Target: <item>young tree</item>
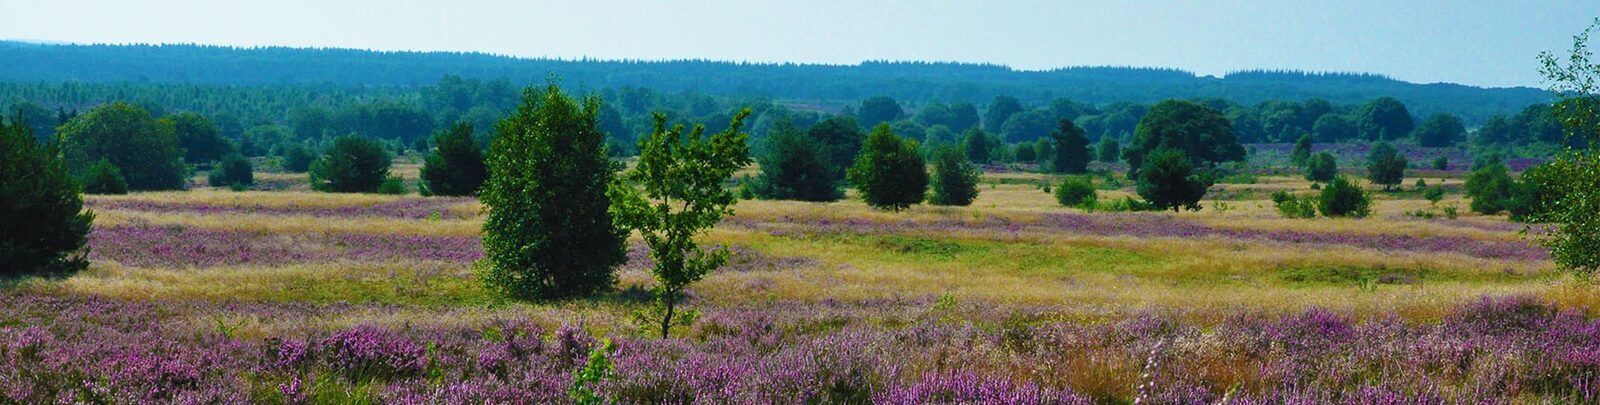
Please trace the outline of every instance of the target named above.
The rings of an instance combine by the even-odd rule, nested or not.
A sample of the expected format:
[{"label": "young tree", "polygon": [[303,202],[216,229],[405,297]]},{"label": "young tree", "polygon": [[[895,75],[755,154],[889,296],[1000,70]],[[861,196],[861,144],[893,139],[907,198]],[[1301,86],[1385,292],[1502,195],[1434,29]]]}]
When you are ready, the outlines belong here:
[{"label": "young tree", "polygon": [[236,152],[232,152],[223,156],[220,161],[211,171],[208,175],[208,183],[213,187],[237,187],[241,188],[253,185],[253,169],[251,163],[242,155]]},{"label": "young tree", "polygon": [[1197,212],[1200,208],[1199,201],[1204,195],[1208,186],[1195,174],[1193,165],[1188,157],[1180,150],[1163,148],[1151,152],[1141,167],[1136,187],[1136,191],[1139,195],[1158,209],[1171,209],[1176,212],[1183,208]]},{"label": "young tree", "polygon": [[523,300],[544,300],[588,295],[611,288],[615,280],[613,268],[625,261],[627,230],[613,224],[612,199],[607,191],[617,169],[607,156],[604,133],[598,127],[599,98],[586,98],[581,104],[562,93],[558,86],[549,84],[541,91],[528,87],[517,110],[498,124],[498,136],[492,141],[488,158],[489,177],[478,192],[488,212],[483,224],[485,257],[477,272],[488,288],[506,297]]},{"label": "young tree", "polygon": [[982,164],[990,162],[992,158],[991,153],[991,142],[988,135],[982,130],[977,128],[971,128],[964,133],[962,141],[962,149],[965,156],[969,161]]},{"label": "young tree", "polygon": [[927,192],[928,176],[924,159],[918,151],[917,143],[912,140],[904,140],[895,135],[887,125],[880,125],[873,131],[847,175],[848,181],[859,190],[865,202],[874,208],[898,211],[923,202]]},{"label": "young tree", "polygon": [[1188,101],[1168,100],[1154,105],[1138,124],[1133,141],[1123,149],[1123,157],[1129,164],[1131,177],[1136,177],[1147,154],[1160,148],[1175,148],[1197,165],[1209,165],[1222,162],[1242,160],[1246,153],[1235,137],[1230,123],[1220,112],[1200,104]]},{"label": "young tree", "polygon": [[87,264],[83,250],[93,217],[92,213],[84,211],[78,184],[69,175],[64,162],[53,148],[40,148],[31,130],[20,116],[9,125],[0,121],[0,230],[0,278],[39,274],[64,274],[84,269]]},{"label": "young tree", "polygon": [[1054,143],[1051,139],[1041,138],[1034,142],[1037,161],[1042,165],[1044,164],[1048,164],[1055,154],[1055,147]]},{"label": "young tree", "polygon": [[1454,146],[1464,138],[1466,130],[1459,118],[1452,114],[1441,112],[1432,115],[1413,131],[1413,135],[1420,146],[1429,147],[1443,147]]},{"label": "young tree", "polygon": [[189,112],[184,112],[159,119],[159,124],[171,127],[178,141],[179,145],[184,151],[184,160],[190,164],[197,164],[221,160],[222,156],[234,150],[234,146],[221,136],[220,130],[212,121],[197,113]]},{"label": "young tree", "polygon": [[312,163],[316,160],[316,156],[310,149],[303,145],[296,143],[286,147],[283,153],[282,164],[284,170],[291,173],[303,173],[308,171]]},{"label": "young tree", "polygon": [[1370,212],[1371,199],[1369,195],[1357,185],[1341,176],[1337,177],[1322,188],[1319,198],[1319,210],[1325,217],[1354,217],[1359,218],[1367,216]]},{"label": "young tree", "polygon": [[786,120],[781,120],[770,130],[764,142],[764,150],[757,157],[761,171],[756,187],[756,194],[766,199],[794,200],[820,202],[835,201],[844,197],[836,179],[832,176],[821,145],[795,128]]},{"label": "young tree", "polygon": [[318,191],[348,193],[368,193],[375,192],[388,175],[391,163],[391,156],[386,148],[376,141],[355,135],[348,135],[333,139],[332,145],[309,167],[309,177],[312,188]]},{"label": "young tree", "polygon": [[1468,207],[1475,212],[1486,214],[1495,214],[1507,209],[1512,197],[1515,181],[1510,175],[1508,169],[1501,160],[1497,158],[1491,158],[1487,164],[1481,166],[1470,173],[1464,184],[1465,195],[1472,200]]},{"label": "young tree", "polygon": [[977,168],[961,156],[956,149],[948,145],[942,145],[934,152],[933,173],[931,180],[932,192],[928,200],[931,205],[966,206],[971,204],[978,194],[977,184],[979,180],[980,172]]},{"label": "young tree", "polygon": [[847,116],[836,116],[816,123],[807,132],[808,136],[820,145],[825,160],[828,164],[831,176],[836,180],[844,180],[845,172],[859,153],[866,135],[862,132],[856,121]]},{"label": "young tree", "polygon": [[1297,167],[1306,167],[1311,156],[1311,152],[1312,140],[1311,136],[1308,134],[1300,137],[1294,145],[1291,154],[1291,163]]},{"label": "young tree", "polygon": [[1587,277],[1600,269],[1600,215],[1595,215],[1600,209],[1600,65],[1591,61],[1592,53],[1588,48],[1591,33],[1600,28],[1600,18],[1594,24],[1575,37],[1569,54],[1561,57],[1549,52],[1542,52],[1539,57],[1542,63],[1541,73],[1551,85],[1549,90],[1559,98],[1551,114],[1567,128],[1566,151],[1531,176],[1532,186],[1540,190],[1540,201],[1532,216],[1535,221],[1554,224],[1554,228],[1537,235],[1540,244],[1550,249],[1554,260],[1560,268]]},{"label": "young tree", "polygon": [[1099,161],[1109,163],[1113,163],[1119,161],[1121,156],[1120,145],[1113,137],[1107,136],[1101,139],[1097,145],[1097,156]]},{"label": "young tree", "polygon": [[1074,125],[1072,121],[1067,119],[1059,120],[1058,129],[1052,133],[1057,146],[1052,161],[1052,169],[1058,173],[1083,173],[1087,171],[1087,165],[1091,159],[1089,147],[1090,143],[1083,130]]},{"label": "young tree", "polygon": [[476,194],[488,175],[483,156],[478,146],[472,139],[473,126],[463,122],[435,135],[434,144],[436,148],[426,159],[419,174],[422,180],[420,189],[426,194],[434,194],[448,196],[463,196]]},{"label": "young tree", "polygon": [[183,189],[187,167],[183,163],[183,153],[170,126],[161,125],[143,108],[123,102],[114,102],[93,109],[63,124],[57,134],[62,141],[67,162],[74,173],[82,173],[90,164],[105,159],[121,169],[130,190],[168,190]]},{"label": "young tree", "polygon": [[128,194],[128,187],[125,178],[117,167],[104,158],[89,167],[83,177],[83,192],[87,194]]},{"label": "young tree", "polygon": [[1332,181],[1338,174],[1337,162],[1335,157],[1328,152],[1320,152],[1308,159],[1305,178],[1308,180],[1318,182],[1325,182]]},{"label": "young tree", "polygon": [[1389,191],[1402,182],[1404,177],[1404,172],[1408,167],[1409,163],[1403,158],[1393,146],[1386,142],[1380,142],[1372,147],[1367,158],[1367,168],[1369,180],[1376,184],[1383,186],[1385,191]]},{"label": "young tree", "polygon": [[685,288],[726,263],[730,252],[725,248],[702,250],[693,238],[717,224],[723,216],[731,214],[735,197],[723,184],[735,171],[751,162],[746,141],[749,135],[738,131],[751,110],[745,109],[734,117],[726,130],[708,137],[704,135],[705,127],[698,124],[685,136],[682,124],[668,128],[664,114],[655,114],[655,129],[649,137],[640,140],[640,161],[624,178],[609,185],[608,194],[614,203],[610,210],[623,227],[639,231],[651,251],[655,264],[651,271],[658,284],[655,289],[662,339],[667,338],[671,327],[681,316],[675,311]]}]

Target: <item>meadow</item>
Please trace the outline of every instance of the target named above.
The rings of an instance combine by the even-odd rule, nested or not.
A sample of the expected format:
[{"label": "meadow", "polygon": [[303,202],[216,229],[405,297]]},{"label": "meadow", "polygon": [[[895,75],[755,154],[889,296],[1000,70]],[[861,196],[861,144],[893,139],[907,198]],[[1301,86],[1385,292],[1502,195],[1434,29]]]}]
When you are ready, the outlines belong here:
[{"label": "meadow", "polygon": [[[615,343],[614,372],[595,392],[618,403],[1407,403],[1596,402],[1600,396],[1600,325],[1588,311],[1600,298],[1590,282],[1557,272],[1545,250],[1529,243],[1520,224],[1468,212],[1460,191],[1466,159],[1445,169],[1411,173],[1452,191],[1436,206],[1411,189],[1376,193],[1372,216],[1360,219],[1283,219],[1267,196],[1275,190],[1309,191],[1310,183],[1293,174],[1260,171],[1250,182],[1214,185],[1199,212],[1105,213],[1062,207],[1043,188],[1060,177],[1009,168],[987,167],[976,203],[966,207],[917,206],[902,212],[875,211],[854,198],[832,203],[745,200],[703,240],[733,249],[732,263],[690,288],[687,304],[701,315],[663,341],[632,319],[649,298],[648,254],[636,239],[613,292],[599,298],[552,304],[508,303],[490,294],[474,276],[483,208],[475,199],[311,192],[303,175],[258,172],[256,190],[238,192],[195,185],[188,191],[85,197],[95,215],[89,269],[67,278],[10,281],[0,296],[0,402],[529,403],[567,402],[574,375],[602,338]],[[1460,206],[1460,217],[1421,218],[1410,212]],[[1133,194],[1130,182],[1099,191],[1102,201]],[[1275,159],[1286,147],[1259,144],[1255,159]],[[414,183],[416,162],[398,164],[394,171]]]}]

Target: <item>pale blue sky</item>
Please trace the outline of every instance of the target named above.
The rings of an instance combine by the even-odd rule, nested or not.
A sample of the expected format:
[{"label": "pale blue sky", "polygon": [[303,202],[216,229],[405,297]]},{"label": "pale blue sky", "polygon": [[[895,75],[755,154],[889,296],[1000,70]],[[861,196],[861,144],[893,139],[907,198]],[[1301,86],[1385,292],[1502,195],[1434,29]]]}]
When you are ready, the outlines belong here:
[{"label": "pale blue sky", "polygon": [[797,1],[541,1],[275,0],[271,1],[185,0],[0,0],[0,38],[100,43],[181,43],[342,47],[388,50],[478,51],[523,56],[650,59],[679,58],[772,62],[856,63],[865,60],[929,60],[997,63],[1025,69],[1088,65],[1168,66],[1210,75],[1254,68],[1373,72],[1417,82],[1454,82],[1487,86],[1541,86],[1534,57],[1540,50],[1560,50],[1600,13],[1600,0],[1478,1],[1408,0],[1252,1],[879,1],[819,0]]}]

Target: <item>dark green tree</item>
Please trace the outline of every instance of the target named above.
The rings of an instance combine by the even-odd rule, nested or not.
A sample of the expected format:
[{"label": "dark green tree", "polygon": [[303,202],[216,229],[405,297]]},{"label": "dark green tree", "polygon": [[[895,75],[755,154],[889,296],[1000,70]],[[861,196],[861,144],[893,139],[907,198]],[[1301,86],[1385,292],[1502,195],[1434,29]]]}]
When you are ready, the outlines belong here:
[{"label": "dark green tree", "polygon": [[218,161],[224,155],[234,150],[234,146],[221,136],[220,130],[212,121],[197,113],[189,112],[185,112],[161,118],[158,123],[171,127],[178,140],[179,145],[184,151],[184,160],[190,164],[197,164]]},{"label": "dark green tree", "polygon": [[1136,187],[1136,191],[1139,195],[1158,209],[1171,209],[1176,212],[1182,208],[1197,212],[1200,208],[1199,201],[1204,195],[1208,186],[1196,175],[1192,161],[1181,150],[1162,148],[1151,152],[1142,164]]},{"label": "dark green tree", "polygon": [[992,142],[989,137],[983,130],[976,128],[970,128],[964,133],[961,146],[963,153],[968,160],[975,163],[986,164],[992,160],[991,147]]},{"label": "dark green tree", "polygon": [[316,191],[350,193],[374,193],[389,174],[391,162],[391,155],[383,145],[371,139],[353,135],[348,135],[333,139],[332,145],[309,167],[309,180],[312,188]]},{"label": "dark green tree", "polygon": [[1090,160],[1090,142],[1082,129],[1077,127],[1071,120],[1063,119],[1058,122],[1058,128],[1052,133],[1056,146],[1051,166],[1056,173],[1083,173],[1087,171],[1087,166]]},{"label": "dark green tree", "polygon": [[1371,141],[1389,141],[1401,139],[1409,135],[1414,126],[1414,120],[1404,104],[1391,97],[1382,97],[1373,100],[1364,106],[1357,115],[1356,128],[1362,138]]},{"label": "dark green tree", "polygon": [[1103,137],[1097,145],[1097,156],[1099,161],[1109,163],[1119,162],[1121,154],[1120,145],[1113,137]]},{"label": "dark green tree", "polygon": [[1486,214],[1496,214],[1509,208],[1516,183],[1509,173],[1508,169],[1501,160],[1496,157],[1491,157],[1489,162],[1473,170],[1466,179],[1464,186],[1465,195],[1472,200],[1468,207],[1475,212]]},{"label": "dark green tree", "polygon": [[498,124],[498,135],[491,144],[488,159],[489,178],[480,190],[480,199],[489,211],[483,224],[485,258],[477,272],[488,288],[513,299],[538,300],[585,296],[611,288],[615,280],[614,267],[624,262],[627,230],[613,224],[612,200],[607,191],[617,168],[609,159],[605,144],[606,135],[598,127],[599,98],[589,97],[581,103],[565,95],[554,83],[541,90],[528,88],[515,112]]},{"label": "dark green tree", "polygon": [[969,129],[979,126],[980,118],[976,108],[972,103],[959,102],[950,105],[950,109],[953,116],[953,120],[948,126],[952,132],[959,133],[963,133]]},{"label": "dark green tree", "polygon": [[1055,154],[1055,144],[1050,138],[1041,138],[1034,143],[1037,160],[1042,164],[1048,164]]},{"label": "dark green tree", "polygon": [[1308,134],[1300,137],[1294,145],[1291,154],[1291,163],[1297,167],[1306,167],[1311,156],[1312,137]]},{"label": "dark green tree", "polygon": [[83,192],[87,194],[124,194],[129,193],[125,178],[117,167],[104,158],[87,168],[83,178]]},{"label": "dark green tree", "polygon": [[904,111],[897,101],[892,98],[884,96],[879,96],[866,99],[862,103],[861,107],[857,113],[861,125],[868,127],[873,127],[879,124],[898,120],[905,115]]},{"label": "dark green tree", "polygon": [[1090,207],[1098,201],[1097,192],[1089,178],[1084,176],[1065,176],[1061,184],[1056,188],[1054,195],[1058,203],[1063,206],[1074,207]]},{"label": "dark green tree", "polygon": [[914,140],[905,140],[895,135],[887,125],[878,125],[869,136],[854,164],[848,171],[847,179],[861,194],[865,202],[874,208],[898,211],[924,201],[929,181],[925,162]]},{"label": "dark green tree", "polygon": [[303,173],[308,171],[312,163],[316,160],[317,156],[308,148],[301,144],[296,143],[286,146],[283,153],[282,162],[282,166],[285,171],[292,173]]},{"label": "dark green tree", "polygon": [[78,183],[69,175],[65,163],[55,149],[40,147],[25,120],[19,116],[8,125],[0,121],[0,230],[0,278],[39,274],[58,275],[82,270],[87,265],[85,245],[93,217],[93,213],[84,211]]},{"label": "dark green tree", "polygon": [[978,195],[977,185],[980,177],[980,171],[962,156],[957,149],[948,145],[941,145],[934,151],[933,166],[933,173],[931,180],[932,192],[927,201],[933,205],[956,206],[966,206],[971,204]]},{"label": "dark green tree", "polygon": [[1021,143],[1015,144],[1012,155],[1014,156],[1015,161],[1020,163],[1025,162],[1033,162],[1038,160],[1037,152],[1035,142],[1025,142]]},{"label": "dark green tree", "polygon": [[1005,141],[1013,143],[1028,142],[1033,142],[1050,134],[1057,121],[1048,110],[1033,110],[1014,114],[1002,124],[1002,134]]},{"label": "dark green tree", "polygon": [[[723,184],[734,172],[751,163],[747,143],[748,135],[738,131],[751,110],[745,109],[734,117],[725,131],[709,136],[704,135],[705,127],[697,124],[685,137],[683,125],[667,128],[665,115],[655,114],[655,129],[651,136],[640,140],[640,162],[621,180],[611,183],[608,193],[615,203],[610,209],[620,225],[640,232],[655,262],[651,272],[657,282],[655,312],[659,314],[661,337],[667,338],[672,325],[684,323],[676,310],[685,288],[727,262],[730,253],[725,247],[707,251],[700,248],[694,237],[713,227],[726,215],[732,214],[731,206],[738,200]],[[888,125],[880,123],[880,130],[887,131]]]},{"label": "dark green tree", "polygon": [[1307,161],[1305,179],[1316,182],[1326,182],[1331,181],[1338,175],[1338,170],[1336,158],[1331,154],[1327,152],[1321,152],[1314,155]]},{"label": "dark green tree", "polygon": [[122,170],[130,190],[171,190],[184,188],[187,169],[182,162],[183,154],[171,127],[161,125],[143,108],[123,102],[114,102],[93,109],[73,119],[62,126],[56,135],[62,140],[69,167],[76,173],[81,173],[95,162],[106,159]]},{"label": "dark green tree", "polygon": [[983,122],[983,129],[990,133],[1003,133],[1003,125],[1014,115],[1022,112],[1023,108],[1019,100],[1014,97],[1003,95],[995,97],[991,102],[985,112]]},{"label": "dark green tree", "polygon": [[1370,212],[1371,200],[1369,195],[1357,185],[1342,176],[1335,178],[1322,188],[1318,203],[1319,210],[1324,217],[1352,217],[1359,218],[1367,216]]},{"label": "dark green tree", "polygon": [[419,189],[425,193],[447,196],[458,196],[475,195],[488,176],[487,168],[482,153],[472,138],[473,128],[471,124],[462,122],[456,124],[449,129],[436,134],[433,141],[435,148],[425,161],[420,171],[421,183]]},{"label": "dark green tree", "polygon": [[1326,143],[1333,143],[1344,142],[1356,138],[1358,133],[1354,124],[1345,116],[1341,114],[1325,114],[1313,122],[1312,132],[1316,135],[1315,140]]},{"label": "dark green tree", "polygon": [[756,187],[756,193],[763,198],[772,199],[822,202],[839,200],[844,197],[839,182],[832,174],[821,145],[795,127],[785,119],[774,125],[763,142],[762,151],[757,157],[761,171]]},{"label": "dark green tree", "polygon": [[208,174],[208,183],[213,187],[229,187],[242,188],[254,185],[253,168],[251,162],[242,155],[236,152],[231,152],[221,157],[220,161]]},{"label": "dark green tree", "polygon": [[1367,157],[1367,170],[1369,180],[1375,184],[1383,186],[1385,191],[1389,191],[1402,182],[1404,177],[1404,172],[1408,167],[1409,163],[1403,158],[1393,146],[1386,142],[1380,142],[1371,148]]},{"label": "dark green tree", "polygon": [[1413,131],[1413,135],[1420,146],[1429,147],[1443,147],[1454,146],[1464,138],[1466,131],[1460,119],[1455,115],[1441,112],[1432,115]]},{"label": "dark green tree", "polygon": [[844,179],[846,169],[852,164],[855,158],[859,153],[866,136],[854,120],[847,116],[835,116],[819,122],[814,125],[808,130],[808,134],[811,139],[819,143],[825,159],[829,166],[831,175],[837,180]]},{"label": "dark green tree", "polygon": [[1130,173],[1136,177],[1147,154],[1157,149],[1174,149],[1180,151],[1196,165],[1209,165],[1222,162],[1242,160],[1246,153],[1234,136],[1230,123],[1220,112],[1192,101],[1168,100],[1154,105],[1138,124],[1133,140],[1123,149],[1123,156],[1130,166]]}]

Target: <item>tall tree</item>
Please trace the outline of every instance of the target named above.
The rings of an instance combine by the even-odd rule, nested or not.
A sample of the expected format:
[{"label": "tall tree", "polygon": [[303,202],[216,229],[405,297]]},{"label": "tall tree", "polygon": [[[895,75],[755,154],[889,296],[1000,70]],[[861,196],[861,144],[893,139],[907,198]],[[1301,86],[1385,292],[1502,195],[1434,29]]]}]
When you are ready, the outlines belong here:
[{"label": "tall tree", "polygon": [[983,129],[991,133],[1003,133],[1002,125],[1014,115],[1023,111],[1020,101],[1014,97],[1003,95],[995,97],[991,102],[985,112],[983,123]]},{"label": "tall tree", "polygon": [[1403,158],[1393,146],[1386,142],[1380,142],[1372,147],[1367,158],[1367,169],[1369,179],[1375,184],[1382,185],[1387,192],[1403,182],[1404,172],[1408,167],[1409,163]]},{"label": "tall tree", "polygon": [[980,171],[962,156],[957,149],[948,145],[941,145],[934,151],[933,168],[933,174],[931,178],[932,191],[927,202],[934,205],[957,206],[966,206],[971,204],[978,194],[977,186],[979,179]]},{"label": "tall tree", "polygon": [[1404,104],[1391,97],[1382,97],[1373,100],[1364,106],[1357,116],[1357,129],[1361,137],[1370,141],[1387,141],[1396,140],[1406,137],[1412,130],[1415,122]]},{"label": "tall tree", "polygon": [[914,140],[904,140],[895,135],[887,125],[878,125],[868,138],[860,154],[848,173],[848,179],[861,193],[866,203],[875,208],[898,211],[923,202],[927,192],[928,178],[925,162]]},{"label": "tall tree", "polygon": [[897,101],[892,98],[885,96],[878,96],[864,100],[857,114],[860,120],[860,124],[867,127],[872,127],[882,123],[898,120],[905,115],[904,111]]},{"label": "tall tree", "polygon": [[1046,110],[1033,110],[1014,114],[1002,124],[1002,134],[1005,140],[1012,143],[1031,142],[1049,135],[1054,123],[1059,120],[1052,117],[1051,113]]},{"label": "tall tree", "polygon": [[556,84],[549,84],[542,90],[527,88],[516,111],[498,124],[498,135],[491,144],[488,162],[489,177],[480,190],[480,199],[489,211],[483,223],[485,260],[479,267],[479,276],[491,290],[515,299],[540,300],[584,296],[611,288],[615,280],[614,267],[624,262],[627,231],[614,225],[608,189],[617,168],[608,158],[604,132],[598,128],[599,98],[589,97],[580,103],[564,94]]},{"label": "tall tree", "polygon": [[615,202],[611,209],[618,223],[629,229],[638,230],[651,251],[655,264],[651,271],[657,282],[655,307],[660,315],[661,337],[667,339],[671,327],[680,318],[675,311],[686,286],[699,280],[725,263],[730,255],[725,247],[708,251],[700,248],[694,237],[716,225],[722,217],[732,213],[731,207],[737,200],[723,184],[735,171],[750,163],[746,134],[738,131],[751,110],[745,109],[734,117],[726,131],[707,137],[704,125],[696,125],[685,137],[683,125],[667,128],[665,115],[655,114],[655,129],[651,136],[640,141],[640,158],[638,164],[620,181],[611,183],[607,192]]},{"label": "tall tree", "polygon": [[773,126],[764,141],[762,151],[757,157],[761,171],[757,186],[757,193],[763,198],[785,200],[818,201],[835,201],[844,197],[838,180],[832,176],[821,145],[796,128],[785,119]]},{"label": "tall tree", "polygon": [[426,193],[448,196],[458,196],[475,195],[488,176],[488,172],[482,153],[472,138],[473,128],[470,123],[460,122],[434,136],[435,148],[426,159],[421,169],[422,189]]},{"label": "tall tree", "polygon": [[180,147],[184,149],[184,159],[187,163],[195,164],[218,161],[224,155],[233,151],[234,146],[221,136],[220,130],[212,121],[197,113],[189,112],[185,112],[161,118],[158,123],[171,127],[177,138]]},{"label": "tall tree", "polygon": [[1167,100],[1154,105],[1138,124],[1133,140],[1123,150],[1123,156],[1130,166],[1130,174],[1136,175],[1149,151],[1165,148],[1179,150],[1196,165],[1208,165],[1221,162],[1242,160],[1245,155],[1243,148],[1234,136],[1230,123],[1220,112],[1194,102],[1175,100]]},{"label": "tall tree", "polygon": [[808,131],[809,137],[819,143],[825,160],[828,164],[831,175],[836,179],[842,180],[847,169],[861,149],[862,143],[866,137],[855,121],[847,116],[835,116],[819,122],[812,126]]},{"label": "tall tree", "polygon": [[1121,155],[1120,146],[1114,138],[1110,137],[1103,137],[1097,145],[1097,157],[1100,162],[1113,163],[1119,161]]},{"label": "tall tree", "polygon": [[1538,234],[1538,243],[1551,250],[1552,258],[1560,268],[1582,276],[1589,276],[1600,269],[1600,215],[1595,215],[1600,209],[1600,65],[1591,61],[1590,35],[1600,28],[1598,21],[1573,38],[1572,50],[1563,56],[1544,51],[1539,56],[1542,66],[1540,70],[1558,100],[1550,114],[1565,127],[1564,152],[1541,169],[1531,179],[1544,196],[1543,208],[1530,219],[1551,224],[1555,227]]},{"label": "tall tree", "polygon": [[1337,114],[1326,114],[1314,121],[1312,131],[1316,136],[1315,140],[1326,143],[1332,143],[1343,142],[1354,138],[1358,135],[1355,127],[1345,115]]},{"label": "tall tree", "polygon": [[977,108],[972,103],[959,102],[950,105],[950,109],[953,116],[953,121],[948,125],[952,132],[958,133],[962,133],[979,125],[980,119]]},{"label": "tall tree", "polygon": [[82,173],[89,165],[102,159],[109,161],[123,172],[130,190],[171,190],[184,188],[187,169],[182,162],[182,151],[170,126],[158,125],[156,120],[143,108],[123,102],[114,102],[93,109],[73,119],[61,127],[57,134],[62,140],[69,167],[76,173]]},{"label": "tall tree", "polygon": [[970,161],[981,164],[988,163],[992,160],[991,141],[988,136],[982,129],[976,128],[969,128],[963,135],[961,147],[966,158]]},{"label": "tall tree", "polygon": [[1052,162],[1052,170],[1058,173],[1083,173],[1087,171],[1087,166],[1090,160],[1089,141],[1083,130],[1074,125],[1072,121],[1067,119],[1061,119],[1058,124],[1058,128],[1052,133],[1056,146]]},{"label": "tall tree", "polygon": [[41,148],[24,118],[18,116],[9,126],[0,119],[0,230],[0,277],[40,274],[59,274],[79,271],[87,266],[83,250],[93,217],[93,213],[84,211],[78,184],[68,173],[65,163],[54,148]]},{"label": "tall tree", "polygon": [[1432,115],[1413,131],[1414,136],[1419,145],[1426,147],[1441,147],[1454,146],[1462,140],[1466,131],[1460,119],[1452,114],[1440,112]]}]

